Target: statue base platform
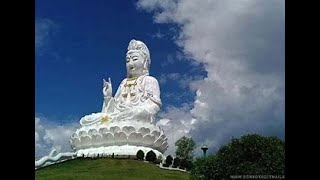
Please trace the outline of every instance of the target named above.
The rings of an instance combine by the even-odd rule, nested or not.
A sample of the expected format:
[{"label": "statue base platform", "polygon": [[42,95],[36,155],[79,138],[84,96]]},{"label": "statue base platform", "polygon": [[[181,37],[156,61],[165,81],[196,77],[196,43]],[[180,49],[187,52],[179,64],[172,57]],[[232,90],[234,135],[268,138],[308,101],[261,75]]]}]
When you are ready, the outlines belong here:
[{"label": "statue base platform", "polygon": [[137,151],[141,149],[145,153],[152,150],[158,155],[162,154],[168,147],[167,138],[164,133],[159,127],[152,123],[148,123],[141,121],[113,121],[108,123],[103,123],[99,122],[95,124],[88,126],[83,126],[77,130],[73,134],[70,139],[70,145],[74,152],[77,152],[77,156],[89,155],[90,157],[96,154],[117,155],[136,155]]}]

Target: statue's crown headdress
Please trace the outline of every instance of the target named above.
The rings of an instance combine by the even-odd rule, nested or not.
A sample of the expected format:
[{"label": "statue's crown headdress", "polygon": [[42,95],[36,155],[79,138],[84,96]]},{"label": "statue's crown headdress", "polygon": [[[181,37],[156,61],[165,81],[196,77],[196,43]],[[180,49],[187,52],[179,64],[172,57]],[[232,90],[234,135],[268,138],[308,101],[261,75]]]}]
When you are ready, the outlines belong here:
[{"label": "statue's crown headdress", "polygon": [[148,63],[150,64],[151,62],[150,57],[150,53],[147,47],[143,42],[133,39],[130,41],[127,51],[128,49],[128,52],[132,50],[139,50],[141,51],[146,55]]}]

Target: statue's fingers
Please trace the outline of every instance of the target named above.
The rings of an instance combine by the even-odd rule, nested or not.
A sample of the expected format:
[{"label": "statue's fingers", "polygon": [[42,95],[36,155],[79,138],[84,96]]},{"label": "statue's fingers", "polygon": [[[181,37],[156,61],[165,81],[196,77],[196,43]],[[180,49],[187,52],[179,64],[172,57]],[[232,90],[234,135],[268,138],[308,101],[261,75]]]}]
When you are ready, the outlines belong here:
[{"label": "statue's fingers", "polygon": [[108,80],[111,85],[111,78],[109,76]]}]

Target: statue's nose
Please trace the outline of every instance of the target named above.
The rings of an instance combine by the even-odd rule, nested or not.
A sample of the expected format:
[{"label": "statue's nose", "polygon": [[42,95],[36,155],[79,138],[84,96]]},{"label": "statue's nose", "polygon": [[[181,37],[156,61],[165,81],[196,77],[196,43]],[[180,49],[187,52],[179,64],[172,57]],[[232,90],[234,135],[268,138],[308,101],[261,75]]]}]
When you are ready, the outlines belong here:
[{"label": "statue's nose", "polygon": [[132,68],[133,66],[133,62],[131,61],[128,62],[129,68]]}]

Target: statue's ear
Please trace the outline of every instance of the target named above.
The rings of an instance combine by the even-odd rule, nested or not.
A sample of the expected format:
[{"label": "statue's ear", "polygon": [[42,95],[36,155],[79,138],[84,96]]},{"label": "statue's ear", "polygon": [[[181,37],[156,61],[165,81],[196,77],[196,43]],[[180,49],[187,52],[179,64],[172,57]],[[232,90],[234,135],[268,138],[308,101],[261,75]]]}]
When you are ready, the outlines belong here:
[{"label": "statue's ear", "polygon": [[145,74],[149,73],[149,63],[146,56],[145,57],[143,70],[143,74]]}]

